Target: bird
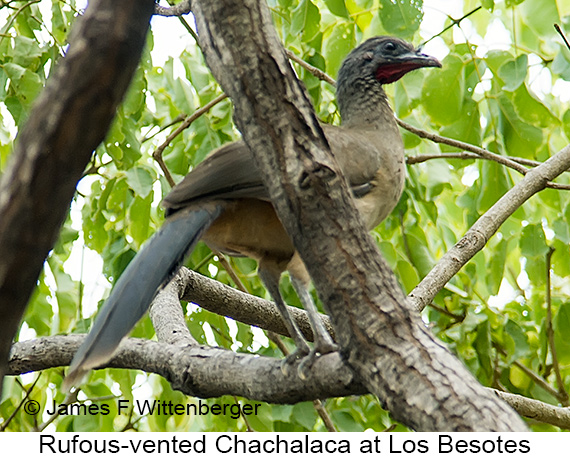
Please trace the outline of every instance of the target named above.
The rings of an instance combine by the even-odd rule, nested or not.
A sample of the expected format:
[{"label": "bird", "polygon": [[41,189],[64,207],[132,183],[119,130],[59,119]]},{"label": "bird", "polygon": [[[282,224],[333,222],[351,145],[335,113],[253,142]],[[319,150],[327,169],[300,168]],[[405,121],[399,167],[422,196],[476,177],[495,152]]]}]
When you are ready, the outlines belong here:
[{"label": "bird", "polygon": [[[337,346],[325,328],[309,291],[310,277],[303,262],[275,211],[251,152],[242,139],[217,148],[186,175],[163,200],[166,215],[164,224],[143,247],[120,276],[95,320],[92,328],[73,358],[64,384],[67,388],[77,385],[91,369],[104,365],[113,355],[120,342],[145,313],[158,291],[168,283],[198,241],[202,240],[210,247],[231,256],[245,256],[258,261],[258,275],[277,306],[297,349],[284,358],[282,365],[285,373],[299,358],[304,368],[298,367],[299,373],[306,373],[317,357],[338,350]],[[424,67],[441,67],[441,63],[404,40],[389,36],[377,36],[367,40],[351,51],[343,61],[338,73],[336,95],[341,121],[339,126],[323,124],[323,132],[342,172],[348,181],[355,204],[367,228],[372,230],[394,209],[403,191],[405,178],[404,147],[396,121],[383,86],[395,82],[409,72]],[[286,270],[289,274],[292,284],[308,316],[314,335],[314,347],[310,348],[288,311],[280,292],[280,278]]]}]

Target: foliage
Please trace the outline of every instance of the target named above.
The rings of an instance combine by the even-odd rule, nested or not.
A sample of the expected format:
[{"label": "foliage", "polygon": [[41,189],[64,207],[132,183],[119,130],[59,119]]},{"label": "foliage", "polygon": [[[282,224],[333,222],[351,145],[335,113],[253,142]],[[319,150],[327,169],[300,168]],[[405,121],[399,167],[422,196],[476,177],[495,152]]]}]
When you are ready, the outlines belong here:
[{"label": "foliage", "polygon": [[[103,297],[91,291],[99,272],[87,263],[81,268],[76,256],[100,256],[106,291],[164,217],[159,202],[170,186],[151,155],[182,118],[221,94],[190,34],[185,35],[186,49],[160,66],[154,64],[156,48],[151,33],[141,64],[105,142],[97,147],[56,246],[47,261],[23,323],[20,338],[86,331],[93,315],[93,302]],[[442,71],[413,72],[388,89],[397,116],[415,126],[483,147],[501,155],[544,161],[566,145],[570,137],[568,97],[562,98],[570,80],[570,52],[556,34],[552,24],[559,23],[570,34],[570,6],[557,0],[493,1],[464,0],[464,13],[484,6],[427,45],[444,54]],[[466,364],[482,383],[557,405],[557,393],[570,389],[570,283],[569,227],[570,195],[566,190],[545,190],[518,209],[481,251],[458,273],[423,314],[427,324]],[[465,231],[521,177],[518,173],[492,161],[449,159],[430,160],[409,166],[405,193],[393,214],[374,232],[383,253],[408,293]],[[363,39],[380,34],[394,34],[418,43],[425,39],[424,12],[434,14],[429,0],[269,0],[276,27],[286,47],[310,64],[335,77],[343,56]],[[65,50],[67,35],[78,13],[75,0],[11,1],[0,4],[0,171],[6,165],[18,127],[24,123],[31,104]],[[226,99],[191,124],[165,148],[163,159],[176,182],[215,147],[239,137],[231,119],[231,105]],[[170,418],[117,414],[102,416],[59,416],[49,427],[59,430],[246,430],[246,422],[221,416]],[[167,382],[155,376],[121,370],[104,370],[93,374],[81,397],[96,403],[114,396],[158,399],[177,403],[198,401],[172,391]],[[52,400],[61,403],[61,369],[6,380],[0,415],[6,421],[34,384],[29,395],[43,406],[38,417],[19,412],[9,422],[8,430],[32,430],[46,420]],[[200,342],[280,357],[278,348],[247,326],[189,306],[187,310],[189,328]],[[339,431],[383,430],[393,422],[371,396],[327,400],[326,407]],[[255,430],[326,430],[311,403],[292,405],[263,405],[258,416],[249,416],[249,426]],[[320,117],[327,122],[339,123],[333,88],[297,65]],[[205,245],[199,245],[187,263],[202,273],[232,285],[232,279]],[[456,152],[452,147],[429,142],[403,131],[408,155]],[[249,292],[264,295],[251,260],[235,259],[230,262]],[[134,337],[153,338],[152,328],[147,317],[135,328]],[[283,288],[288,303],[299,303],[286,281]],[[529,370],[552,387],[548,391],[528,375]],[[557,361],[546,330],[552,323]],[[208,404],[235,402],[235,398],[208,400]],[[564,384],[558,387],[555,372],[559,371]],[[533,425],[538,430],[551,430],[551,426]],[[552,278],[550,290],[546,289],[548,273]]]}]

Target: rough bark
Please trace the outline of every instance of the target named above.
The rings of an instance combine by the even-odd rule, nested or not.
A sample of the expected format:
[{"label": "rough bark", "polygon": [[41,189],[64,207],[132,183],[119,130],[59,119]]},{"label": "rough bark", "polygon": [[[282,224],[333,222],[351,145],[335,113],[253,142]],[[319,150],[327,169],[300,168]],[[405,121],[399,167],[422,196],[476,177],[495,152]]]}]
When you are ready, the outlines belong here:
[{"label": "rough bark", "polygon": [[[284,336],[290,336],[276,306],[273,302],[242,292],[231,287],[183,267],[178,274],[185,285],[180,295],[181,299],[187,301],[199,304],[202,308],[214,313],[229,317],[243,323],[259,327]],[[301,309],[289,306],[289,313],[295,320],[300,330],[308,341],[313,341],[313,334],[307,314]],[[323,324],[334,339],[335,335],[329,316],[321,315]]]},{"label": "rough bark", "polygon": [[280,216],[309,270],[318,292],[332,319],[345,358],[365,386],[374,393],[398,420],[417,430],[498,430],[526,430],[525,425],[514,411],[482,387],[460,362],[427,332],[417,314],[412,312],[395,278],[381,257],[371,237],[367,235],[351,201],[345,181],[339,174],[305,91],[295,76],[271,23],[270,13],[265,3],[257,0],[222,0],[215,2],[200,0],[193,2],[202,49],[213,73],[235,104],[236,122],[266,179],[265,184]]},{"label": "rough bark", "polygon": [[89,5],[84,17],[79,19],[69,39],[70,45],[67,55],[61,59],[55,72],[36,102],[28,120],[21,131],[9,164],[0,183],[0,313],[0,380],[1,384],[10,346],[46,258],[56,239],[74,194],[76,185],[90,159],[93,149],[104,139],[117,107],[125,92],[139,60],[154,5],[154,0],[134,1],[93,0]]},{"label": "rough bark", "polygon": [[[367,394],[367,389],[355,379],[351,371],[343,362],[337,353],[330,354],[316,362],[322,369],[310,374],[306,382],[295,376],[284,376],[280,368],[281,361],[275,358],[234,352],[223,348],[202,346],[191,343],[181,343],[173,344],[133,338],[123,340],[113,358],[105,367],[142,370],[162,376],[170,382],[172,387],[192,397],[209,398],[231,395],[241,396],[251,400],[277,404],[290,404],[322,398],[340,397]],[[28,341],[15,343],[12,349],[8,374],[15,375],[69,364],[75,352],[84,339],[84,335],[66,335],[40,338]]]}]

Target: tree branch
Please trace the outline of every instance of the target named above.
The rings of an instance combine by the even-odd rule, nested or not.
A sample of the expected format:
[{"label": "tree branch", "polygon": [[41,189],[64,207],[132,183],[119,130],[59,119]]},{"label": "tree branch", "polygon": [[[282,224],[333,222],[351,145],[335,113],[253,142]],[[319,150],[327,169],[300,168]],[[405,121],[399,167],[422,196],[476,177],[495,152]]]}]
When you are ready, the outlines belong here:
[{"label": "tree branch", "polygon": [[[240,291],[199,274],[184,267],[179,271],[179,276],[186,285],[180,299],[198,304],[209,311],[223,316],[230,317],[243,323],[255,326],[285,336],[289,336],[282,319],[274,303]],[[309,321],[305,311],[295,307],[289,307],[289,312],[296,321],[302,333],[310,341],[314,340]],[[328,316],[321,315],[323,323],[334,339],[334,332]]]},{"label": "tree branch", "polygon": [[531,399],[518,395],[493,389],[489,389],[505,401],[519,413],[524,417],[556,426],[565,429],[570,429],[570,408],[563,408],[551,405],[537,400]]},{"label": "tree branch", "polygon": [[191,12],[191,0],[184,0],[179,3],[175,5],[168,7],[164,7],[160,5],[156,4],[155,6],[155,10],[154,14],[167,17],[176,16],[181,16],[187,14]]},{"label": "tree branch", "polygon": [[567,146],[541,165],[531,170],[512,188],[504,195],[484,214],[477,221],[455,245],[440,260],[428,274],[414,289],[408,296],[410,303],[416,310],[421,311],[432,301],[435,296],[445,285],[476,253],[480,251],[508,217],[534,194],[544,189],[548,182],[570,168],[570,146]]},{"label": "tree branch", "polygon": [[[235,352],[221,348],[181,344],[171,344],[127,337],[122,343],[113,358],[105,367],[142,370],[162,376],[170,382],[173,388],[193,397],[206,398],[234,395],[275,404],[286,404],[323,398],[365,394],[366,390],[354,378],[351,372],[342,362],[337,352],[320,358],[308,379],[304,382],[294,373],[286,378],[281,371],[279,359]],[[83,334],[40,338],[29,341],[15,343],[12,349],[8,375],[18,375],[27,372],[68,365],[83,339]]]}]

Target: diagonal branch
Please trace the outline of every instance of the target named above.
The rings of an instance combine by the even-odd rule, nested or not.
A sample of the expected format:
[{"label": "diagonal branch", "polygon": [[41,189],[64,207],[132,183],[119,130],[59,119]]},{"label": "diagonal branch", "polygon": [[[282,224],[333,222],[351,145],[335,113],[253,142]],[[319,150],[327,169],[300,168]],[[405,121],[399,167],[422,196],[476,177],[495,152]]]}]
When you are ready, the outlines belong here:
[{"label": "diagonal branch", "polygon": [[416,310],[421,311],[432,301],[435,296],[445,285],[476,253],[480,251],[499,228],[522,204],[535,194],[545,188],[548,182],[570,168],[570,146],[567,146],[541,165],[527,172],[523,179],[506,193],[484,214],[477,221],[455,245],[452,249],[448,251],[428,274],[409,295],[409,302]]}]

